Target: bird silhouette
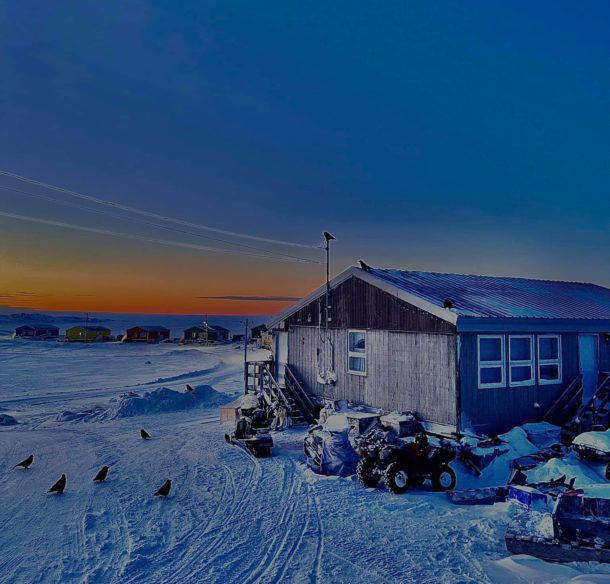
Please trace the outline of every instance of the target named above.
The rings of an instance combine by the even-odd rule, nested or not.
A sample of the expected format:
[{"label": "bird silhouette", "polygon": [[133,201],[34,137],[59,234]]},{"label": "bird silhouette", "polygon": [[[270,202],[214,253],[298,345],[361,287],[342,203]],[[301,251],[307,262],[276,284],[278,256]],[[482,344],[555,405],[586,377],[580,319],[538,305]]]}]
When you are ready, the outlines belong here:
[{"label": "bird silhouette", "polygon": [[25,459],[17,464],[16,464],[14,468],[20,467],[27,470],[32,463],[34,458],[34,457],[33,453]]},{"label": "bird silhouette", "polygon": [[172,481],[168,479],[165,482],[154,494],[154,496],[157,496],[166,497],[169,495],[172,485]]},{"label": "bird silhouette", "polygon": [[186,384],[186,391],[189,392],[193,391],[194,389],[190,384]]},{"label": "bird silhouette", "polygon": [[56,493],[61,494],[64,492],[66,485],[66,475],[62,474],[60,479],[48,490],[48,493]]},{"label": "bird silhouette", "polygon": [[140,431],[140,435],[142,439],[150,439],[151,437],[146,430],[142,429]]},{"label": "bird silhouette", "polygon": [[359,263],[362,270],[367,271],[374,269],[371,266],[362,260],[359,260]]},{"label": "bird silhouette", "polygon": [[108,474],[109,468],[108,466],[103,466],[96,475],[93,480],[95,482],[102,482],[106,479]]}]

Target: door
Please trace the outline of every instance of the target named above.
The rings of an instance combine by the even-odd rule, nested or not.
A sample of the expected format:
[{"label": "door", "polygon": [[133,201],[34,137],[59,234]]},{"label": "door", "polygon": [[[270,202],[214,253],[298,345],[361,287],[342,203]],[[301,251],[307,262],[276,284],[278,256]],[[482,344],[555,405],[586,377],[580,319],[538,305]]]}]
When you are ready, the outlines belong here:
[{"label": "door", "polygon": [[598,372],[597,345],[598,340],[596,335],[581,334],[579,337],[579,368],[583,378],[584,400],[586,402],[592,398],[597,388]]},{"label": "door", "polygon": [[275,340],[274,355],[276,368],[275,373],[276,379],[280,385],[284,385],[285,366],[286,366],[288,358],[288,332],[282,331],[280,332],[274,332]]}]

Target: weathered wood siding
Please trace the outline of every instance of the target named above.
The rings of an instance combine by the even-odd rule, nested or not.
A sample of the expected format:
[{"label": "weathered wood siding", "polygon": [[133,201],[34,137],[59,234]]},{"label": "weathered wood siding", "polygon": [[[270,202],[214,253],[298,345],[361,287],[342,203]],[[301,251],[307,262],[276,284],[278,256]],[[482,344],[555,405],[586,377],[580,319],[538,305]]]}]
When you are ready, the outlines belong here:
[{"label": "weathered wood siding", "polygon": [[[353,277],[338,286],[332,291],[330,303],[331,328],[353,328],[411,332],[455,333],[454,325],[407,303],[378,288]],[[293,326],[318,326],[320,322],[324,323],[325,297],[321,296],[286,319],[286,328]]]},{"label": "weathered wood siding", "polygon": [[317,383],[317,350],[321,347],[320,332],[317,327],[291,326],[288,337],[288,364],[309,391],[317,395],[357,402],[391,411],[415,411],[425,419],[452,425],[456,424],[456,376],[457,362],[456,335],[448,334],[392,332],[385,330],[367,330],[366,346],[367,374],[363,376],[348,373],[347,329],[331,329],[331,335],[335,351],[335,368],[337,375],[337,383],[333,388]]},{"label": "weathered wood siding", "polygon": [[[478,389],[478,378],[477,334],[469,334],[461,333],[460,338],[460,376],[461,424],[462,428],[470,428],[480,433],[493,434],[503,432],[517,425],[527,422],[539,421],[552,404],[579,373],[578,334],[562,334],[562,383],[558,384],[509,387],[508,382],[505,387]],[[600,341],[600,370],[607,357],[607,345],[603,346]],[[535,361],[534,368],[535,379],[537,374]],[[506,378],[509,374],[507,362],[506,369]],[[541,407],[535,408],[536,402]]]}]

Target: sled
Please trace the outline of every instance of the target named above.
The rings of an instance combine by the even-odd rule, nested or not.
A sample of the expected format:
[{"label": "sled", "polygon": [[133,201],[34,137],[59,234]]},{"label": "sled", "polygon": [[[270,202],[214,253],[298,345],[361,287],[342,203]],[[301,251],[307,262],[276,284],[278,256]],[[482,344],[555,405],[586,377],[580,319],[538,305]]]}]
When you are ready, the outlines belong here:
[{"label": "sled", "polygon": [[492,505],[498,502],[503,502],[507,499],[509,488],[501,486],[499,487],[492,487],[472,489],[457,491],[449,491],[447,494],[452,503],[460,505]]}]

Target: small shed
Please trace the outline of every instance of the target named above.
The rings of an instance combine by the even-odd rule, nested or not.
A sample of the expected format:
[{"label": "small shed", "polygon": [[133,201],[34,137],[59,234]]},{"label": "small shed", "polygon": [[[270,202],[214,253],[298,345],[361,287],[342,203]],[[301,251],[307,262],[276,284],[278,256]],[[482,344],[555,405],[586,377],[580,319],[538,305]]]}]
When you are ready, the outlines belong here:
[{"label": "small shed", "polygon": [[127,329],[126,334],[123,340],[125,342],[147,342],[152,343],[157,342],[161,342],[165,340],[169,340],[170,334],[170,330],[165,327],[156,325],[148,325],[144,326],[135,326]]},{"label": "small shed", "polygon": [[202,324],[204,325],[195,325],[184,330],[184,342],[189,343],[214,342],[218,341],[218,332],[210,325]]},{"label": "small shed", "polygon": [[29,324],[17,327],[14,334],[15,338],[30,339],[38,339],[36,340],[58,338],[59,336],[59,327],[49,324]]},{"label": "small shed", "polygon": [[229,340],[230,331],[224,327],[217,325],[210,325],[210,326],[217,334],[217,340],[220,342],[225,342]]},{"label": "small shed", "polygon": [[111,330],[106,327],[95,325],[79,325],[68,328],[66,331],[66,339],[70,341],[91,342],[108,340],[111,334]]}]

